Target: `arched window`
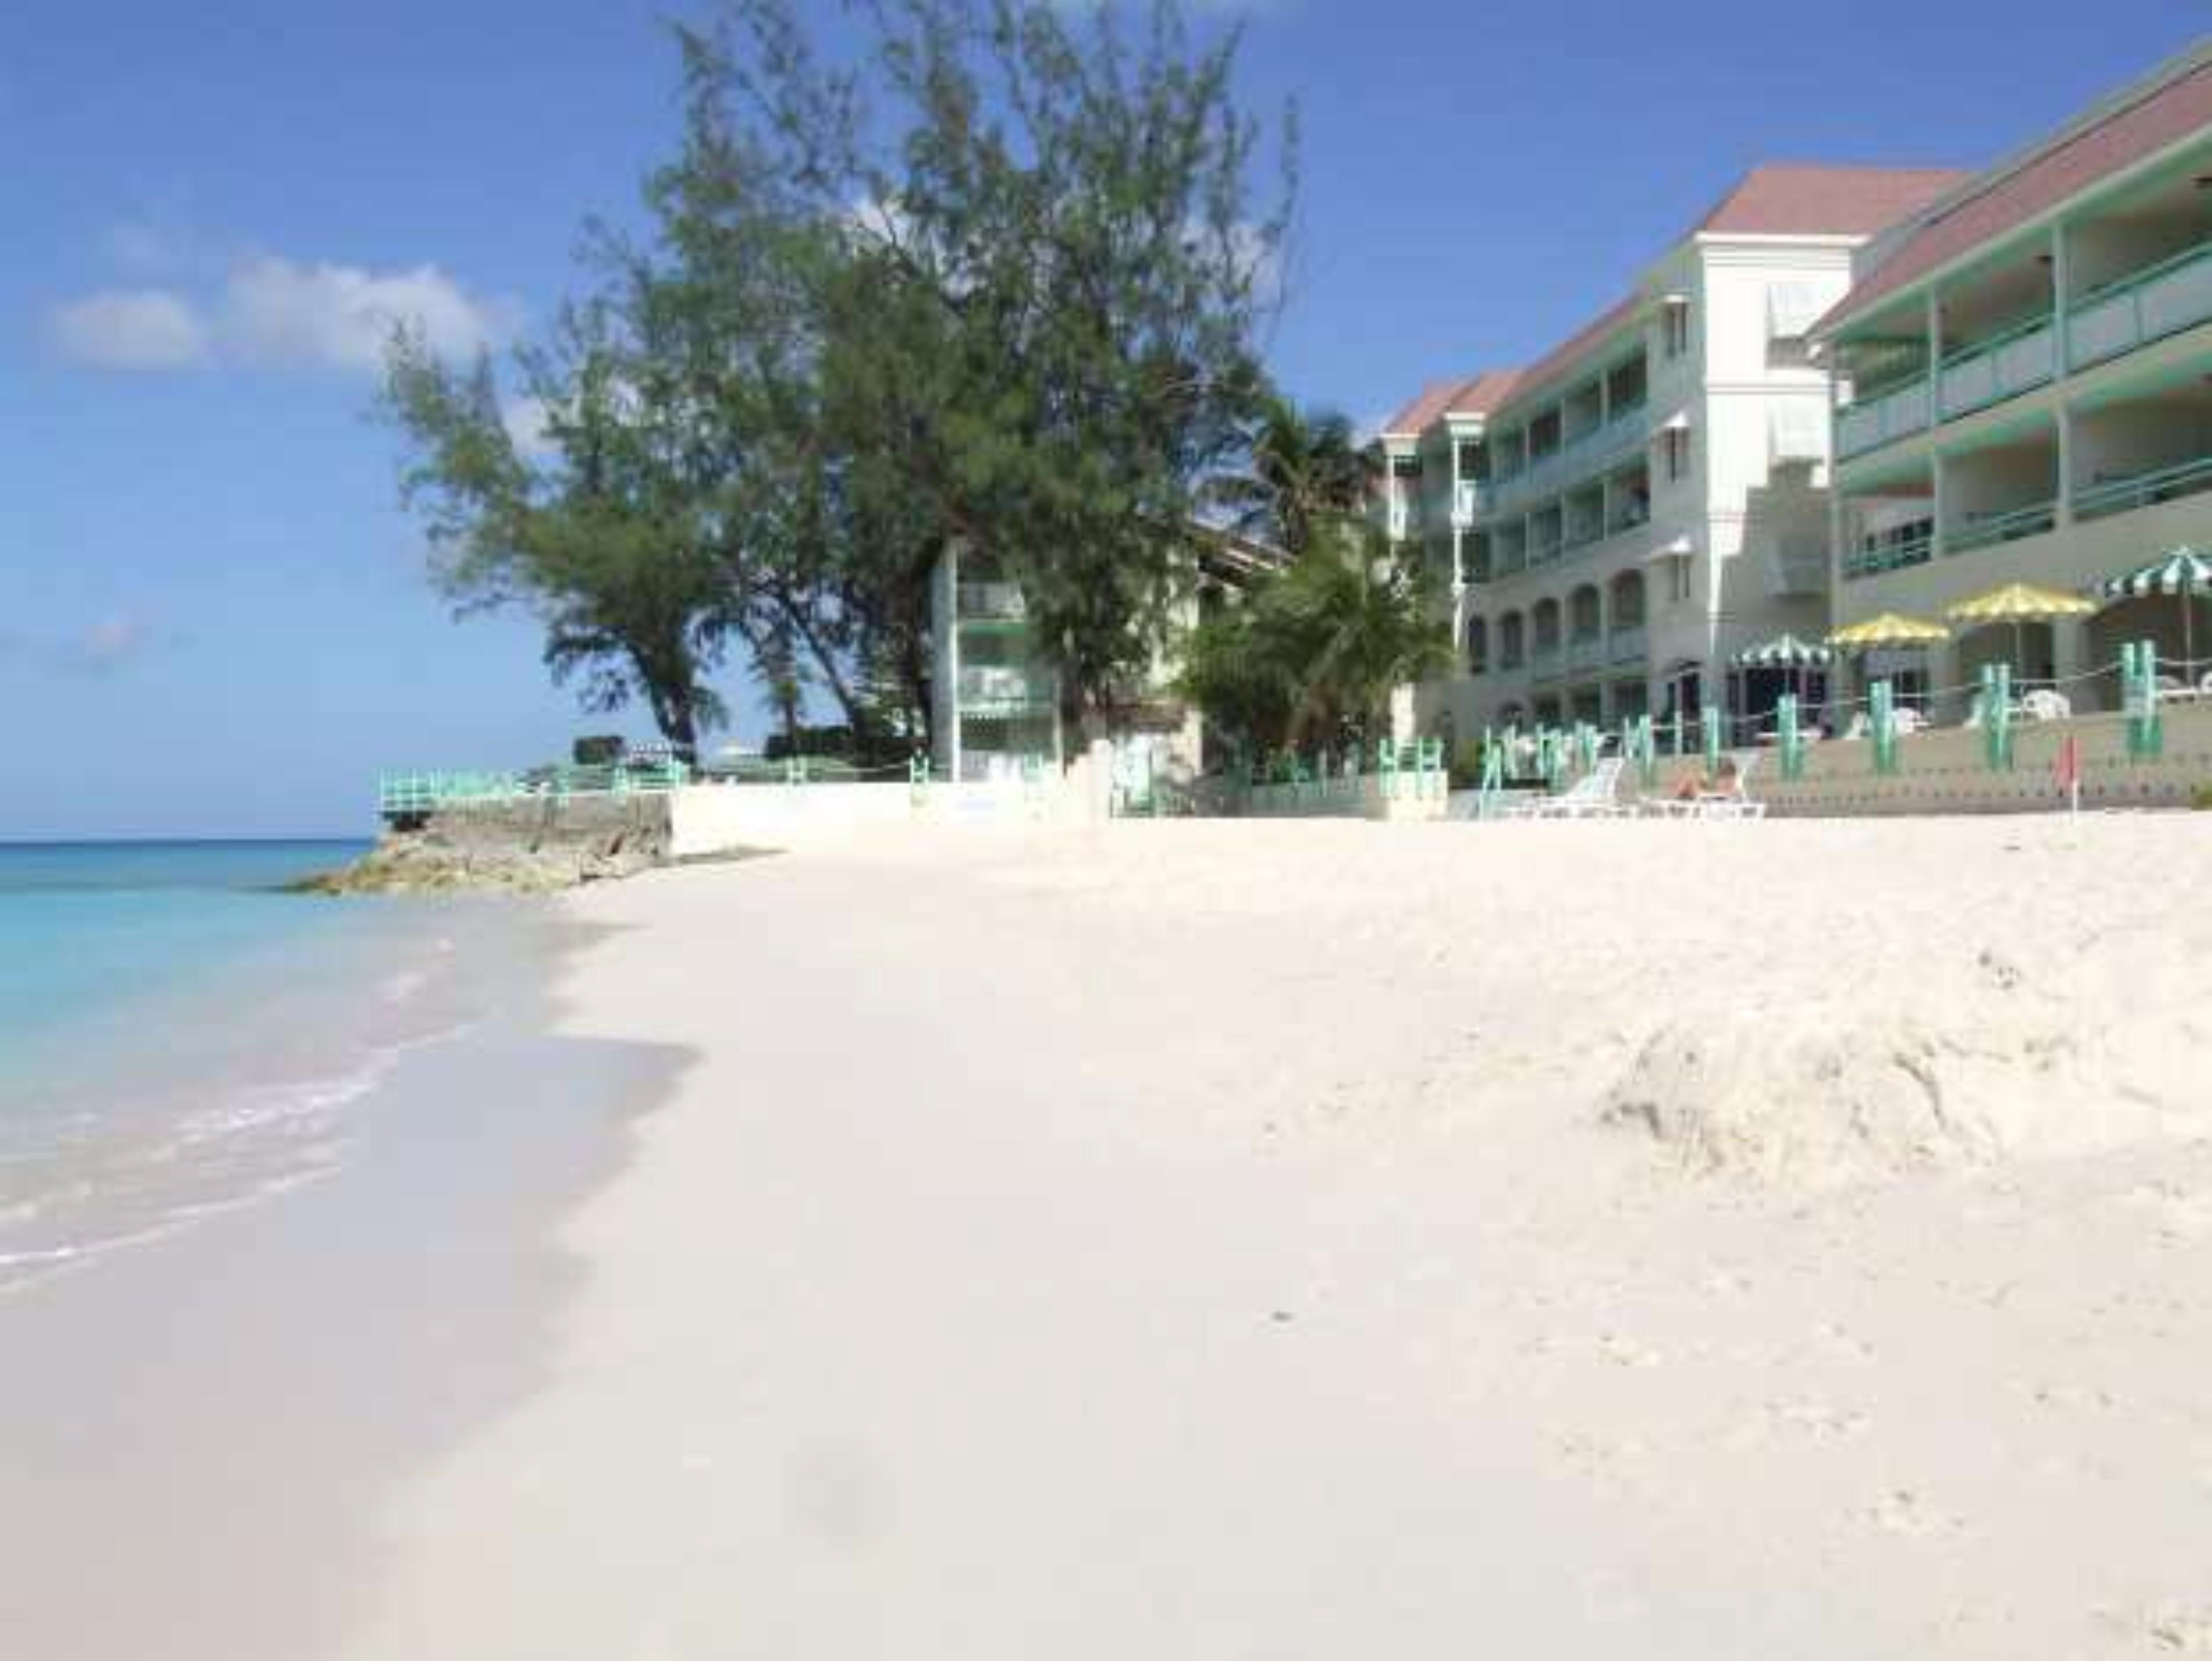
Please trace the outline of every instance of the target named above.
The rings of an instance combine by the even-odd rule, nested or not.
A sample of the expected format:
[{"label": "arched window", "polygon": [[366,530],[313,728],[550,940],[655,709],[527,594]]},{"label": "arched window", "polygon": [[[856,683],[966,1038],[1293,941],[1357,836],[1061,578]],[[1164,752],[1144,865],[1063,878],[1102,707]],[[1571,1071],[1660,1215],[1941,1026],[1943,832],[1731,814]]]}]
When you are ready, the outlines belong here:
[{"label": "arched window", "polygon": [[1532,612],[1533,648],[1539,653],[1556,649],[1559,644],[1561,633],[1561,608],[1557,599],[1547,599],[1537,603]]},{"label": "arched window", "polygon": [[1510,670],[1521,666],[1525,658],[1525,628],[1522,615],[1516,611],[1508,612],[1501,618],[1499,630],[1501,667]]},{"label": "arched window", "polygon": [[1468,618],[1466,628],[1465,647],[1468,672],[1472,674],[1486,673],[1487,666],[1488,641],[1488,627],[1486,619],[1479,615]]},{"label": "arched window", "polygon": [[1601,632],[1601,605],[1599,592],[1595,585],[1585,584],[1574,589],[1569,599],[1570,636],[1577,642],[1596,639]]},{"label": "arched window", "polygon": [[1645,586],[1644,575],[1639,569],[1622,572],[1613,580],[1609,591],[1609,605],[1613,630],[1615,633],[1643,626],[1645,619]]}]

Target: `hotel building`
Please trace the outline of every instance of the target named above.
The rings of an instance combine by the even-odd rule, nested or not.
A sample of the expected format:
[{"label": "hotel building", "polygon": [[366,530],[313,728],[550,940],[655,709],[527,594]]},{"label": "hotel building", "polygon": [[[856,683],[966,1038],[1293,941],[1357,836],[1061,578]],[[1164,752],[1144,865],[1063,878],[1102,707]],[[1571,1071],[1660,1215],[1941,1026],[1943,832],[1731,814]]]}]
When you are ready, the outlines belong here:
[{"label": "hotel building", "polygon": [[1723,701],[1731,655],[1786,631],[1817,637],[1829,620],[1829,376],[1810,359],[1808,332],[1850,289],[1855,250],[1960,183],[1961,174],[1921,170],[1768,165],[1753,170],[1643,273],[1628,295],[1528,368],[1433,386],[1387,425],[1380,514],[1394,539],[1418,544],[1449,597],[1460,660],[1452,677],[1419,690],[1416,716],[1425,728],[1466,736],[1507,721],[1614,721]]},{"label": "hotel building", "polygon": [[[2039,142],[1948,192],[1862,252],[1856,283],[1813,332],[1835,385],[1832,609],[1838,626],[1891,611],[1941,623],[1948,607],[2014,580],[2077,593],[2180,545],[2212,543],[2212,46],[2176,58]],[[2088,618],[2031,627],[2024,667],[2031,678],[2059,677],[2076,708],[2113,708],[2118,691],[2108,678],[2072,679],[2113,661],[2123,642],[2154,637],[2164,658],[2183,654],[2183,623],[2174,599],[2127,601]],[[1962,635],[1926,654],[1870,658],[1859,675],[1923,678],[1939,688],[1971,682],[1983,661],[2014,657],[2020,646],[2009,627]],[[2212,633],[2197,627],[2197,655],[2212,654]]]}]

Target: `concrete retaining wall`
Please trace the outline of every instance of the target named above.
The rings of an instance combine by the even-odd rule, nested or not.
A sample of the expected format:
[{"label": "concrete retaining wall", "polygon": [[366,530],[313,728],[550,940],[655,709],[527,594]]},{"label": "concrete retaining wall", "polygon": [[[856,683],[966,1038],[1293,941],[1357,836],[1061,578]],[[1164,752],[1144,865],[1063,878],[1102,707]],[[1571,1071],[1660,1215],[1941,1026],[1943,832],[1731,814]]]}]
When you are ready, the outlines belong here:
[{"label": "concrete retaining wall", "polygon": [[[2027,722],[2014,727],[2012,768],[1993,772],[1986,764],[1981,733],[1954,727],[1899,739],[1897,773],[1877,775],[1871,742],[1827,740],[1808,746],[1802,779],[1783,781],[1778,752],[1762,753],[1747,788],[1776,816],[1860,816],[2050,811],[2065,803],[2054,771],[2063,739],[2069,733],[2081,738],[2084,807],[2167,807],[2188,806],[2192,792],[2212,782],[2212,705],[2177,704],[2165,709],[2162,754],[2139,761],[2127,756],[2125,717],[2116,715],[2089,715],[2064,722]],[[1679,764],[1662,758],[1659,771],[1662,782]]]},{"label": "concrete retaining wall", "polygon": [[1079,818],[1086,805],[1075,782],[1052,780],[1038,785],[1008,783],[932,784],[918,792],[906,782],[848,783],[695,785],[672,793],[671,855],[688,859],[746,848],[789,849],[874,828],[935,822],[1002,824]]},{"label": "concrete retaining wall", "polygon": [[1412,775],[1399,776],[1393,788],[1387,788],[1383,775],[1371,774],[1352,779],[1262,786],[1224,796],[1218,812],[1240,817],[1361,818],[1395,823],[1445,818],[1449,806],[1440,775],[1427,789],[1419,788]]}]

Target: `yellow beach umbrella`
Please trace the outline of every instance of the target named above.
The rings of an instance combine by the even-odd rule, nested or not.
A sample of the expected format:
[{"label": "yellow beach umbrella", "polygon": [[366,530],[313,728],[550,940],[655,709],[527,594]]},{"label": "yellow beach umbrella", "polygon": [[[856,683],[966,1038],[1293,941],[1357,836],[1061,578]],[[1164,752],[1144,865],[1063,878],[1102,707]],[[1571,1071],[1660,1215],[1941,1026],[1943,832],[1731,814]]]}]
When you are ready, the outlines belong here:
[{"label": "yellow beach umbrella", "polygon": [[1971,627],[2007,624],[2025,624],[2089,615],[2096,609],[2093,603],[2075,594],[2014,581],[1948,608],[1946,614],[1952,622]]},{"label": "yellow beach umbrella", "polygon": [[1954,623],[1969,629],[2010,624],[2014,630],[2015,672],[2024,677],[2028,673],[2025,654],[2025,628],[2029,624],[2046,623],[2089,615],[2096,610],[2094,604],[2076,595],[2021,582],[2012,582],[1948,608],[1946,614]]},{"label": "yellow beach umbrella", "polygon": [[1841,651],[1858,653],[1883,648],[1901,648],[1939,643],[1950,639],[1950,631],[1941,624],[1892,613],[1884,613],[1837,630],[1828,636],[1828,644]]}]

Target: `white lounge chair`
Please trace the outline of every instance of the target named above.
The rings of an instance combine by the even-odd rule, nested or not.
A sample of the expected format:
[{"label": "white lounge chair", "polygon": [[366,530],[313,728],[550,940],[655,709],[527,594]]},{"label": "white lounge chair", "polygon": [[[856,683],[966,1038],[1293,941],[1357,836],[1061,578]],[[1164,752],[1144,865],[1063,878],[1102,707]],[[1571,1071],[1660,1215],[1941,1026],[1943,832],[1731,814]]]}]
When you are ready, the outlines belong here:
[{"label": "white lounge chair", "polygon": [[1730,752],[1734,769],[1731,788],[1722,789],[1700,788],[1689,796],[1640,796],[1636,811],[1647,815],[1674,818],[1714,819],[1759,818],[1765,817],[1766,804],[1747,797],[1743,786],[1755,767],[1760,751]]},{"label": "white lounge chair", "polygon": [[1624,763],[1618,757],[1600,759],[1589,771],[1577,778],[1567,789],[1555,795],[1540,795],[1509,806],[1498,817],[1515,818],[1552,818],[1611,816],[1622,811],[1614,796]]},{"label": "white lounge chair", "polygon": [[1735,753],[1731,788],[1702,791],[1691,801],[1689,818],[1718,819],[1764,818],[1767,804],[1749,798],[1746,788],[1762,752],[1752,751]]},{"label": "white lounge chair", "polygon": [[1618,782],[1626,763],[1616,756],[1600,758],[1589,771],[1581,776],[1563,794],[1538,801],[1531,816],[1538,818],[1603,817],[1613,816],[1622,811],[1617,799]]},{"label": "white lounge chair", "polygon": [[2029,719],[2039,721],[2069,720],[2073,713],[2070,700],[2064,695],[2052,689],[2044,688],[2031,691],[2023,695],[2020,705],[2021,713]]}]

